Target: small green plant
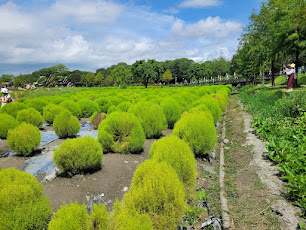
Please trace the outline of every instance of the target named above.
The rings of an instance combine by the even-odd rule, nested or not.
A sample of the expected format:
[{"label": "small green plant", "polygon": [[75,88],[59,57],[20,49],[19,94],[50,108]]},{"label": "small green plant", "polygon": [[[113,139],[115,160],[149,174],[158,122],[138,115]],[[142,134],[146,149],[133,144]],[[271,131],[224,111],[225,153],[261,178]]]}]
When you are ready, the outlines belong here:
[{"label": "small green plant", "polygon": [[99,204],[95,204],[93,205],[93,209],[90,217],[91,217],[93,223],[94,229],[101,230],[111,230],[110,225],[110,216],[106,209],[105,204],[101,204],[101,203]]},{"label": "small green plant", "polygon": [[77,103],[73,102],[75,101],[70,100],[66,100],[62,102],[59,105],[64,108],[68,110],[75,116],[78,118],[82,117],[81,116],[81,110]]},{"label": "small green plant", "polygon": [[138,120],[134,115],[130,113],[120,112],[114,112],[107,116],[107,118],[100,123],[98,130],[98,140],[102,145],[103,151],[108,152],[131,153],[137,153],[142,151],[145,140],[145,135],[143,130]]},{"label": "small green plant", "polygon": [[195,187],[197,174],[196,169],[196,163],[194,155],[189,146],[186,142],[178,138],[177,136],[171,135],[172,136],[167,136],[160,139],[152,144],[149,153],[151,159],[156,160],[160,162],[164,161],[170,165],[176,172],[183,183],[187,192],[192,193]]},{"label": "small green plant", "polygon": [[33,152],[33,150],[39,146],[41,139],[41,135],[38,128],[30,124],[24,123],[21,124],[15,128],[8,131],[7,139],[7,143],[10,148],[18,155],[28,156],[29,155]]},{"label": "small green plant", "polygon": [[4,106],[0,109],[0,113],[5,113],[10,115],[14,117],[15,118],[17,117],[17,113],[22,110],[27,108],[27,104],[26,106],[24,103],[15,102],[13,103],[9,103]]},{"label": "small green plant", "polygon": [[58,105],[53,104],[49,104],[43,108],[43,117],[46,122],[50,124],[53,124],[55,118],[58,114],[64,110],[64,108]]},{"label": "small green plant", "polygon": [[38,111],[42,114],[43,114],[43,109],[48,103],[48,101],[40,98],[33,98],[35,99],[30,99],[25,101],[26,105],[29,107],[35,108]]},{"label": "small green plant", "polygon": [[219,120],[221,116],[222,112],[220,107],[216,99],[211,96],[203,96],[202,98],[192,103],[192,107],[195,107],[199,105],[203,104],[208,107],[211,112],[211,113],[213,116],[213,120],[215,125]]},{"label": "small green plant", "polygon": [[79,120],[68,111],[64,109],[63,111],[56,116],[53,123],[53,127],[56,134],[59,138],[75,137],[75,135],[79,132],[80,128],[80,125]]},{"label": "small green plant", "polygon": [[123,199],[123,206],[128,209],[132,209],[134,208],[141,213],[147,213],[150,217],[153,223],[155,229],[161,229],[165,230],[172,229],[176,229],[178,224],[182,221],[182,216],[187,207],[185,197],[185,193],[183,185],[174,169],[165,162],[160,162],[153,160],[147,160],[139,165],[134,174],[130,189]]},{"label": "small green plant", "polygon": [[125,112],[127,112],[131,106],[131,103],[129,102],[121,102],[117,107],[120,111]]},{"label": "small green plant", "polygon": [[66,174],[68,172],[74,174],[82,172],[92,171],[101,168],[103,152],[100,144],[94,138],[89,136],[84,136],[86,137],[67,140],[61,144],[61,146],[55,149],[53,158],[55,163],[58,168],[63,170]]},{"label": "small green plant", "polygon": [[179,106],[178,102],[171,98],[166,98],[166,99],[162,101],[161,105],[163,109],[166,119],[168,125],[169,126],[167,127],[172,129],[177,120],[180,118],[181,114],[180,106]]},{"label": "small green plant", "polygon": [[97,99],[94,101],[98,104],[100,111],[100,112],[105,113],[107,113],[108,110],[112,105],[111,101],[107,98],[105,97],[101,97]]},{"label": "small green plant", "polygon": [[8,131],[15,128],[19,125],[18,121],[12,116],[8,114],[4,113],[0,113],[0,138],[2,139],[6,139],[7,137]]},{"label": "small green plant", "polygon": [[30,109],[25,109],[18,112],[17,117],[18,122],[20,123],[25,122],[33,125],[39,128],[43,125],[43,121],[44,121],[43,117],[37,110],[33,108],[28,108]]},{"label": "small green plant", "polygon": [[100,111],[98,104],[94,101],[87,99],[82,99],[78,101],[77,102],[77,103],[81,110],[81,117],[86,118],[90,117],[95,111],[98,112]]},{"label": "small green plant", "polygon": [[46,228],[52,211],[49,200],[43,193],[43,188],[41,184],[37,182],[36,178],[28,173],[19,171],[13,168],[7,169],[0,169],[0,214],[0,229],[42,229]]},{"label": "small green plant", "polygon": [[213,117],[209,111],[200,112],[200,111],[198,112],[184,113],[180,119],[175,125],[173,131],[173,135],[175,135],[187,142],[192,150],[196,157],[202,157],[205,155],[210,154],[214,147],[217,141],[216,130],[215,130]]},{"label": "small green plant", "polygon": [[63,204],[58,211],[54,213],[48,226],[48,230],[74,230],[78,229],[87,230],[93,230],[93,225],[90,217],[88,214],[84,204],[82,205],[78,204],[78,202],[74,202],[76,203],[70,203],[69,205]]}]

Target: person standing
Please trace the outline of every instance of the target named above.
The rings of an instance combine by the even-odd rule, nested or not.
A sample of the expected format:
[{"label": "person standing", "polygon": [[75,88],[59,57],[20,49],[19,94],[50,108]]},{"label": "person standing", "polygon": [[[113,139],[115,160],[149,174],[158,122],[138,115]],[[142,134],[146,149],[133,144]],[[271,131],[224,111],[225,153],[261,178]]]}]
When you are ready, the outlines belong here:
[{"label": "person standing", "polygon": [[287,88],[288,89],[287,92],[291,92],[293,87],[293,81],[295,77],[296,73],[295,66],[295,64],[293,63],[289,65],[290,67],[290,69],[286,68],[285,64],[284,67],[283,71],[286,72],[287,77],[286,78],[288,79]]},{"label": "person standing", "polygon": [[2,107],[6,104],[10,102],[12,99],[10,94],[8,94],[8,89],[6,88],[2,88],[1,91],[3,94],[3,96],[1,98],[1,107]]}]

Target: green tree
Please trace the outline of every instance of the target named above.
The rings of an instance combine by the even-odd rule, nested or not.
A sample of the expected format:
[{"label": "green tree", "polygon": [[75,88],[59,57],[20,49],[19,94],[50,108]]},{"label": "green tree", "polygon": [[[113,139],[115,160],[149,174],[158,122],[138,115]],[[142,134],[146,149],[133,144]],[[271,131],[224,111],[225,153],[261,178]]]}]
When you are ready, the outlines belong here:
[{"label": "green tree", "polygon": [[172,80],[173,80],[172,74],[170,70],[168,68],[163,75],[162,78],[163,81],[167,83],[171,81]]},{"label": "green tree", "polygon": [[158,75],[158,71],[160,70],[160,65],[153,59],[154,60],[149,60],[147,61],[143,60],[137,61],[133,64],[131,68],[133,73],[133,80],[136,82],[140,82],[147,88],[148,83],[151,81],[155,81]]},{"label": "green tree", "polygon": [[91,72],[87,72],[87,74],[82,75],[81,80],[82,83],[86,85],[86,87],[89,87],[94,85],[95,78],[95,74]]},{"label": "green tree", "polygon": [[24,87],[24,83],[20,77],[18,77],[14,79],[14,85],[16,88],[19,87]]},{"label": "green tree", "polygon": [[104,77],[102,73],[100,72],[98,72],[95,77],[94,84],[100,86],[100,87],[103,86],[104,82]]},{"label": "green tree", "polygon": [[111,70],[110,74],[113,78],[116,85],[119,85],[123,83],[128,84],[130,84],[132,80],[132,73],[130,69],[127,65],[125,65],[119,64],[121,65],[117,65],[114,69]]}]

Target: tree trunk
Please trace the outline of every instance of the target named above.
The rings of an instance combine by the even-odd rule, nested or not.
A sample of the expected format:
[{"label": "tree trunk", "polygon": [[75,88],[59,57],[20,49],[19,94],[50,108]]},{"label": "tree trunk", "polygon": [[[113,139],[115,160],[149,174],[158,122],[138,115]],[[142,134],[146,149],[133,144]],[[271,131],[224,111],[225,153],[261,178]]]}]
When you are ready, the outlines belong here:
[{"label": "tree trunk", "polygon": [[260,73],[262,76],[262,84],[264,87],[264,78],[265,74],[264,76],[264,71],[260,71],[262,72]]},{"label": "tree trunk", "polygon": [[296,79],[293,80],[293,88],[297,88],[298,86],[298,81],[297,83],[298,75],[297,69],[300,64],[299,61],[299,57],[300,51],[299,53],[299,48],[297,47],[295,55],[296,72]]},{"label": "tree trunk", "polygon": [[275,81],[274,68],[274,60],[272,60],[271,67],[271,74],[272,82],[272,86],[275,86]]}]

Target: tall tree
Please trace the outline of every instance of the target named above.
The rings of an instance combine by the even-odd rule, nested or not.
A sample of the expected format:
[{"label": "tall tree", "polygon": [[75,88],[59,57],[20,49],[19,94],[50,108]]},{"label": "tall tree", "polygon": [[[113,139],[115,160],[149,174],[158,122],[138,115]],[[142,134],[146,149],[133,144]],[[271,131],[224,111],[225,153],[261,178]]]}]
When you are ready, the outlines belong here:
[{"label": "tall tree", "polygon": [[170,70],[167,69],[163,75],[162,80],[167,83],[171,81],[172,80],[173,80],[172,74]]}]

